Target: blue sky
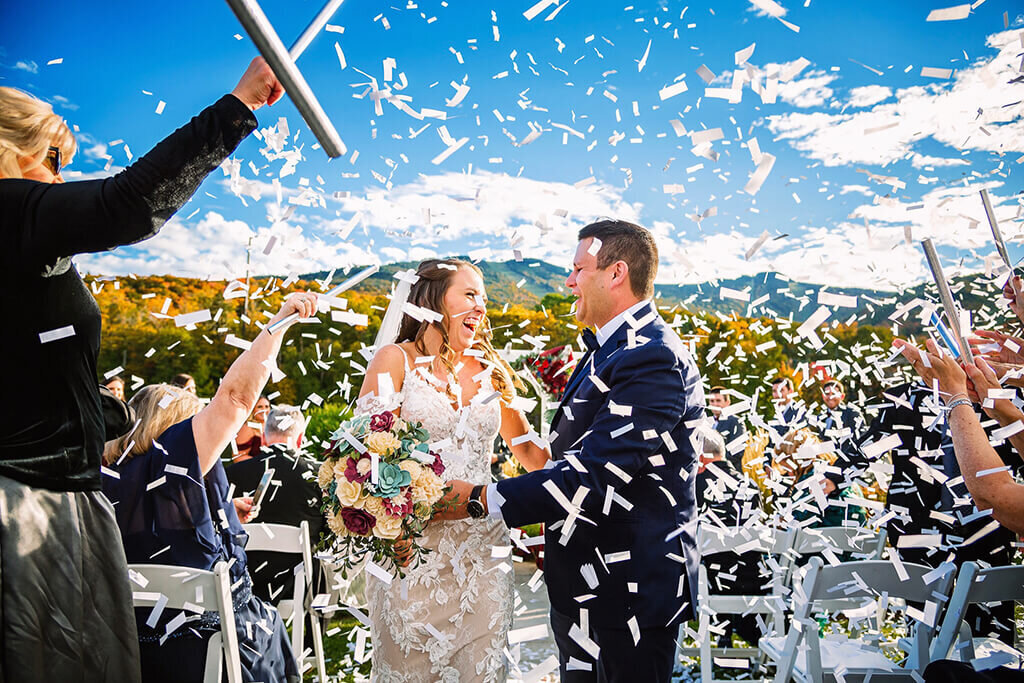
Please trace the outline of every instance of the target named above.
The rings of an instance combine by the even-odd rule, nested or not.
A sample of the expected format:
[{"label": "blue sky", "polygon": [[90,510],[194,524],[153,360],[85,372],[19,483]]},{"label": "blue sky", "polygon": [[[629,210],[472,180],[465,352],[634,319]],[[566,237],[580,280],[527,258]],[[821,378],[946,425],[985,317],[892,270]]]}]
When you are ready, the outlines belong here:
[{"label": "blue sky", "polygon": [[[217,170],[159,237],[142,245],[78,259],[81,269],[105,274],[164,273],[223,278],[241,275],[250,236],[256,272],[282,274],[455,253],[505,259],[515,254],[568,264],[578,227],[606,214],[635,220],[655,231],[662,253],[661,281],[691,282],[774,269],[797,280],[893,289],[927,276],[917,239],[933,236],[952,270],[991,268],[994,250],[977,191],[987,187],[1014,256],[1023,256],[1020,183],[1024,144],[1024,84],[1015,82],[1024,49],[1024,14],[1014,1],[986,0],[959,21],[925,21],[931,11],[952,6],[949,1],[828,3],[822,0],[620,3],[568,0],[525,18],[535,0],[494,3],[425,0],[404,5],[347,0],[298,63],[348,147],[347,156],[328,162],[288,99],[257,114],[263,130],[286,118],[289,135],[280,151],[297,161],[291,174],[265,143],[252,136],[237,149],[235,178]],[[80,148],[68,178],[99,176],[137,156],[232,86],[256,51],[225,2],[146,5],[119,2],[57,3],[42,11],[30,2],[0,4],[0,84],[23,88],[52,103],[79,130]],[[262,5],[287,45],[293,42],[321,4],[267,0]],[[445,118],[416,118],[385,100],[375,114],[371,83],[387,97],[404,97],[410,110],[444,112]],[[757,193],[743,191],[765,154],[776,159]],[[440,164],[431,163],[450,141],[469,140]],[[681,79],[687,90],[663,100],[658,93]],[[452,82],[470,87],[459,104],[447,106],[457,91]],[[923,76],[922,68],[952,70],[948,78]],[[708,85],[698,73],[702,65],[715,75]],[[785,12],[777,19],[763,10],[774,5]],[[384,60],[396,63],[389,83]],[[342,70],[335,43],[348,63]]]}]

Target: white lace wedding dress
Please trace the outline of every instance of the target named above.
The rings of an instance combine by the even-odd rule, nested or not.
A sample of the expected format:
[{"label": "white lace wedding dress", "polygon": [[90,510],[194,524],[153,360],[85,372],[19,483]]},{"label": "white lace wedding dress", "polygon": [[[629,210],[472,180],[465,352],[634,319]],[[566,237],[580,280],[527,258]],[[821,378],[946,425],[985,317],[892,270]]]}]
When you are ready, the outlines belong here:
[{"label": "white lace wedding dress", "polygon": [[[394,579],[389,586],[373,577],[366,580],[372,643],[372,680],[385,683],[504,681],[506,659],[503,651],[513,616],[513,573],[508,559],[492,559],[492,547],[510,545],[507,527],[499,519],[432,521],[419,544],[432,550],[417,567],[407,570],[405,580]],[[496,398],[484,403],[490,388],[484,385],[471,404],[457,409],[442,388],[433,387],[424,368],[411,368],[407,360],[403,389],[385,402],[371,395],[358,402],[357,414],[400,408],[401,418],[419,422],[428,430],[432,444],[442,442],[441,455],[446,468],[443,478],[485,484],[490,482],[490,457],[500,424],[500,402]]]}]

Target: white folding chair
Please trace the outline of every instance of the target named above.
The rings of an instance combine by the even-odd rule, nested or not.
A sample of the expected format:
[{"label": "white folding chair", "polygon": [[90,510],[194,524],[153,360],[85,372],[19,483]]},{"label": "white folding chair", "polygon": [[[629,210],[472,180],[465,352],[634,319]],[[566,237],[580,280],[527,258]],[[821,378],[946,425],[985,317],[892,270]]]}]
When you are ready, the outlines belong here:
[{"label": "white folding chair", "polygon": [[1020,666],[1024,658],[1024,653],[994,638],[973,638],[969,625],[964,620],[967,608],[972,604],[1009,601],[1024,602],[1024,566],[1017,565],[982,569],[975,562],[966,562],[961,568],[950,600],[937,635],[929,651],[929,661],[951,658],[969,662],[979,656],[995,655],[1006,660],[1008,666]]},{"label": "white folding chair", "polygon": [[819,626],[813,615],[819,610],[844,611],[847,616],[865,618],[874,615],[879,633],[888,606],[896,599],[925,604],[920,611],[907,607],[908,616],[915,616],[914,641],[930,646],[941,605],[947,600],[952,579],[949,573],[937,575],[932,568],[909,563],[896,565],[889,561],[857,561],[824,567],[820,557],[811,557],[802,582],[794,588],[794,607],[790,629],[784,637],[768,637],[760,639],[759,648],[777,665],[775,683],[785,683],[790,680],[820,682],[827,673],[831,679],[871,676],[871,680],[910,679],[917,673],[920,659],[907,660],[906,667],[889,660],[883,653],[879,643],[871,643],[837,634],[822,637],[818,635]]},{"label": "white folding chair", "polygon": [[787,587],[791,586],[794,573],[800,563],[800,558],[807,555],[821,554],[828,565],[835,565],[841,562],[840,555],[849,554],[856,560],[873,560],[882,559],[886,541],[886,532],[884,528],[873,531],[869,528],[857,526],[850,527],[842,526],[806,528],[798,529],[791,553],[787,553],[786,572],[783,583]]},{"label": "white folding chair", "polygon": [[285,620],[291,618],[292,624],[291,640],[293,652],[301,671],[306,660],[304,647],[305,623],[308,616],[312,633],[315,663],[320,683],[327,681],[321,625],[311,606],[311,598],[307,601],[307,593],[314,576],[308,524],[305,520],[299,526],[265,523],[255,523],[243,525],[250,538],[246,546],[247,552],[276,552],[296,555],[301,561],[295,573],[293,596],[279,599],[275,605]]},{"label": "white folding chair", "polygon": [[226,562],[219,562],[212,571],[176,566],[144,564],[129,564],[129,575],[135,586],[143,590],[133,592],[133,606],[138,607],[155,607],[162,604],[161,610],[183,610],[198,614],[204,611],[216,611],[220,616],[221,631],[212,635],[208,643],[204,676],[204,683],[220,683],[222,679],[222,662],[227,662],[227,683],[242,683],[240,655],[231,595],[231,580]]},{"label": "white folding chair", "polygon": [[[782,574],[778,571],[773,572],[771,582],[772,589],[769,594],[753,595],[725,595],[712,593],[707,567],[702,564],[699,569],[698,592],[698,633],[701,680],[705,683],[715,683],[713,676],[714,655],[725,658],[760,657],[759,648],[722,648],[712,647],[712,618],[718,613],[746,615],[751,614],[771,615],[770,628],[772,633],[781,633],[786,605],[783,596],[779,593],[777,578]],[[792,547],[796,534],[795,530],[779,530],[763,526],[754,526],[731,529],[724,529],[701,525],[698,532],[698,548],[702,556],[728,552],[738,554],[753,551],[773,557],[781,557]]]}]

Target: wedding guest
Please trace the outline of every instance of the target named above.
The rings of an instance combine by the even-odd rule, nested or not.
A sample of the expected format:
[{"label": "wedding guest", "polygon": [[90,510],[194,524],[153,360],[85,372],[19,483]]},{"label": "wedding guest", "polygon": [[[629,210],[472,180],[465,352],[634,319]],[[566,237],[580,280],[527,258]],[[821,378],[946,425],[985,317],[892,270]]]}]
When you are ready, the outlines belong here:
[{"label": "wedding guest", "polygon": [[173,377],[170,383],[172,385],[183,389],[193,394],[197,393],[196,383],[192,375],[185,373],[179,373]]},{"label": "wedding guest", "polygon": [[[934,393],[929,386],[917,382],[898,385],[885,390],[880,397],[878,412],[858,441],[867,465],[891,470],[885,505],[887,534],[890,539],[933,536],[942,552],[936,552],[933,544],[912,545],[904,542],[898,549],[902,561],[935,567],[950,558],[958,568],[963,562],[980,560],[995,566],[1009,565],[1015,553],[1013,532],[1002,526],[985,531],[992,518],[977,515],[955,454],[948,421],[937,419],[943,408],[934,404]],[[977,637],[994,636],[1011,643],[1013,636],[1013,602],[990,605],[969,605],[966,619]],[[1019,459],[1006,444],[997,450],[1006,464]],[[894,437],[898,440],[883,453],[878,453],[873,445]],[[970,545],[962,542],[974,537]]]},{"label": "wedding guest", "polygon": [[254,454],[259,452],[262,442],[267,415],[271,409],[270,401],[265,397],[261,396],[257,402],[252,413],[240,429],[235,438],[235,445],[237,452],[231,459],[237,463],[251,458]]},{"label": "wedding guest", "polygon": [[864,517],[863,509],[858,506],[848,504],[843,500],[847,495],[859,493],[858,489],[848,488],[838,491],[825,476],[826,468],[832,465],[836,459],[834,452],[821,452],[821,443],[809,427],[790,430],[779,444],[775,444],[772,465],[772,475],[777,483],[775,490],[775,511],[780,521],[785,522],[797,521],[803,527],[822,527],[843,526],[846,520],[861,522]]},{"label": "wedding guest", "polygon": [[117,175],[109,178],[63,183],[62,168],[75,154],[76,144],[70,128],[41,100],[13,88],[0,87],[0,232],[5,247],[0,251],[0,269],[9,283],[0,289],[0,307],[21,312],[0,337],[0,356],[6,364],[9,385],[19,387],[0,396],[0,568],[0,681],[69,680],[139,680],[139,656],[124,556],[111,506],[101,492],[100,467],[105,435],[96,366],[100,335],[100,310],[71,261],[75,255],[106,250],[152,237],[256,126],[253,110],[280,97],[284,91],[262,59],[252,63],[236,88]]},{"label": "wedding guest", "polygon": [[775,408],[775,414],[773,418],[768,424],[781,436],[790,430],[806,426],[808,416],[806,407],[796,394],[793,381],[788,377],[777,377],[772,383],[772,395]]},{"label": "wedding guest", "polygon": [[[758,490],[750,480],[740,475],[740,471],[727,459],[724,439],[719,433],[705,434],[696,480],[696,497],[703,533],[714,533],[713,529],[734,530],[746,525],[751,518],[758,515]],[[707,568],[711,593],[725,595],[751,595],[766,594],[767,579],[761,576],[761,555],[754,550],[741,553],[729,552],[702,554],[701,564]],[[732,635],[736,634],[751,644],[756,644],[761,635],[755,615],[717,614],[715,620],[724,620],[718,641],[718,647],[732,647]]]},{"label": "wedding guest", "polygon": [[[986,399],[990,390],[999,388],[999,382],[985,360],[980,358],[963,367],[950,354],[941,354],[932,340],[928,340],[924,353],[909,342],[898,339],[893,342],[929,386],[936,379],[945,405],[953,450],[967,489],[979,510],[992,510],[992,517],[1014,533],[1024,534],[1024,485],[1017,483],[1003,460],[991,445],[967,392],[973,392],[976,399]],[[996,414],[1004,410],[1017,421],[1024,417],[1009,399],[994,399],[992,408],[985,409]]]},{"label": "wedding guest", "polygon": [[103,385],[107,387],[116,398],[122,401],[126,400],[125,397],[125,381],[119,376],[115,376],[102,383]]},{"label": "wedding guest", "polygon": [[[104,477],[104,490],[114,504],[128,563],[155,563],[210,570],[219,562],[228,562],[243,678],[247,681],[299,681],[299,676],[285,627],[278,613],[253,594],[245,547],[248,537],[241,525],[252,516],[252,498],[230,499],[230,486],[219,456],[251,411],[269,377],[269,366],[278,355],[284,334],[264,329],[228,370],[212,400],[204,408],[194,394],[167,384],[150,385],[132,399],[140,424],[133,433],[108,443],[103,456],[111,475]],[[207,641],[220,627],[216,611],[189,616],[184,624],[166,634],[167,626],[178,614],[167,609],[152,628],[146,621],[152,609],[144,608],[136,613],[143,677],[147,681],[203,681]],[[306,318],[317,313],[315,293],[297,293],[289,296],[271,324],[295,312]]]},{"label": "wedding guest", "polygon": [[833,464],[838,471],[829,471],[826,476],[830,483],[827,487],[827,492],[835,488],[841,489],[853,484],[855,479],[863,475],[864,464],[856,445],[857,438],[867,427],[862,413],[857,407],[846,402],[845,390],[841,382],[835,379],[829,379],[820,386],[822,405],[810,415],[809,424],[823,440],[830,441],[834,446],[837,459]]},{"label": "wedding guest", "polygon": [[[298,526],[303,520],[308,523],[311,542],[315,547],[326,524],[321,508],[321,490],[317,482],[318,464],[301,451],[305,429],[305,420],[299,407],[278,405],[272,408],[266,418],[263,434],[263,446],[252,457],[225,467],[228,481],[235,486],[235,492],[253,496],[264,473],[269,469],[274,469],[271,485],[258,509],[258,521],[264,523],[277,523]],[[271,552],[249,552],[251,574],[255,594],[264,600],[275,600],[291,596],[294,585],[294,569],[297,563],[294,557]]]},{"label": "wedding guest", "polygon": [[746,435],[746,430],[740,418],[735,415],[722,416],[723,410],[731,405],[731,399],[726,388],[721,386],[711,387],[708,397],[708,408],[712,415],[714,429],[723,437],[726,450],[725,458],[729,461],[732,466],[738,470],[742,469],[743,448],[739,449],[734,453],[728,452],[728,445],[737,439]]}]

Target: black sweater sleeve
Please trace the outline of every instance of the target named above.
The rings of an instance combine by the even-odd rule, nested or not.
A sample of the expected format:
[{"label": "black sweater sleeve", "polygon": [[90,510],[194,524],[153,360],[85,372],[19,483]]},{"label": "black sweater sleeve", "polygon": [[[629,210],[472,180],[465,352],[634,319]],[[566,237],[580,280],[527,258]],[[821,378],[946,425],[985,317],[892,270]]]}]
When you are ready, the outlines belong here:
[{"label": "black sweater sleeve", "polygon": [[4,270],[33,269],[76,254],[103,251],[151,237],[193,195],[205,177],[219,165],[257,125],[252,112],[233,95],[225,95],[124,170],[108,179],[49,184],[19,179],[0,180],[0,226],[6,243],[0,251],[0,261]]}]

